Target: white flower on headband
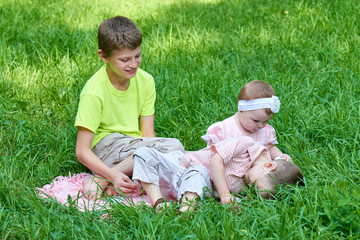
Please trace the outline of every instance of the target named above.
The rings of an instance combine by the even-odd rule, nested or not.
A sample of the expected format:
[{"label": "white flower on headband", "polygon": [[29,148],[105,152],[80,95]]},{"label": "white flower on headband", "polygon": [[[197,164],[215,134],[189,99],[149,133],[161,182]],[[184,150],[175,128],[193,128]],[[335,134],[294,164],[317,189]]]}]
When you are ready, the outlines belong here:
[{"label": "white flower on headband", "polygon": [[247,100],[239,100],[238,103],[238,110],[241,111],[246,111],[259,109],[268,108],[273,112],[271,113],[275,113],[279,112],[280,108],[280,102],[277,96],[273,96],[270,98],[262,98]]},{"label": "white flower on headband", "polygon": [[272,98],[269,98],[269,102],[270,110],[274,113],[275,113],[279,112],[281,103],[280,102],[277,96],[272,96]]}]

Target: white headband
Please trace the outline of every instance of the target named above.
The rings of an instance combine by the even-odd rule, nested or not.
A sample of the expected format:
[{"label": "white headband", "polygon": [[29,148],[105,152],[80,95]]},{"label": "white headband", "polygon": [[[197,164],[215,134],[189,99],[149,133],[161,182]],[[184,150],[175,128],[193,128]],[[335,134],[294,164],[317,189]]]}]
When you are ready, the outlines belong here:
[{"label": "white headband", "polygon": [[280,106],[280,102],[277,96],[273,96],[270,98],[262,98],[247,100],[239,100],[238,103],[238,110],[241,111],[246,111],[259,109],[268,108],[273,112],[271,113],[275,113],[279,112]]}]

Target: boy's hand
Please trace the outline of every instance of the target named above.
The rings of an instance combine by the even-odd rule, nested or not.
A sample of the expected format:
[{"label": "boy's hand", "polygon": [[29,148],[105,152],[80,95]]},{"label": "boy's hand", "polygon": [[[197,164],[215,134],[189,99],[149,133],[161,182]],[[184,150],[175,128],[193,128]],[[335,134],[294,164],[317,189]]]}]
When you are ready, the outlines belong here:
[{"label": "boy's hand", "polygon": [[118,190],[122,191],[125,195],[129,195],[136,192],[137,185],[133,183],[133,182],[128,176],[123,173],[119,172],[118,171],[113,180],[115,189]]},{"label": "boy's hand", "polygon": [[226,204],[231,204],[235,200],[233,196],[229,193],[230,194],[226,194],[220,197],[221,203],[221,204],[225,205]]}]

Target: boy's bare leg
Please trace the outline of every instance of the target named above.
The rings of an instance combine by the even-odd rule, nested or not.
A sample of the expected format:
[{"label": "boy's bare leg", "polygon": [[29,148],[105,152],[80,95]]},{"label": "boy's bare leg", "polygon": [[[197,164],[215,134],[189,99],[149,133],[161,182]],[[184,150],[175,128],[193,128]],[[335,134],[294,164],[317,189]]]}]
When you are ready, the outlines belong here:
[{"label": "boy's bare leg", "polygon": [[103,190],[108,186],[110,182],[103,178],[102,176],[98,175],[93,175],[95,176],[84,179],[83,184],[83,193],[90,199],[95,200],[101,197]]},{"label": "boy's bare leg", "polygon": [[185,192],[182,197],[181,200],[181,206],[179,210],[181,212],[187,212],[185,211],[193,212],[195,208],[196,202],[196,198],[199,197],[196,193],[190,192]]},{"label": "boy's bare leg", "polygon": [[113,169],[117,169],[116,170],[123,173],[128,176],[131,176],[133,171],[133,155],[130,155],[122,161],[113,167]]},{"label": "boy's bare leg", "polygon": [[[83,182],[83,192],[87,195],[89,199],[96,199],[100,198],[104,190],[105,189],[108,195],[112,196],[117,194],[116,188],[115,190],[113,184],[108,188],[110,182],[101,176],[96,174],[94,177],[85,179]],[[131,155],[112,168],[116,169],[118,171],[123,173],[129,176],[132,174],[133,168],[133,162],[132,155]]]},{"label": "boy's bare leg", "polygon": [[[130,155],[130,156],[126,158],[122,161],[113,167],[114,170],[120,173],[124,174],[128,176],[131,176],[133,171],[133,155]],[[114,184],[115,183],[111,183],[106,189],[106,193],[110,196],[112,196],[117,194],[122,190],[116,189],[115,190]],[[123,189],[125,188],[121,189],[125,192],[122,192],[126,195],[130,195],[130,194],[134,193],[134,189]]]}]

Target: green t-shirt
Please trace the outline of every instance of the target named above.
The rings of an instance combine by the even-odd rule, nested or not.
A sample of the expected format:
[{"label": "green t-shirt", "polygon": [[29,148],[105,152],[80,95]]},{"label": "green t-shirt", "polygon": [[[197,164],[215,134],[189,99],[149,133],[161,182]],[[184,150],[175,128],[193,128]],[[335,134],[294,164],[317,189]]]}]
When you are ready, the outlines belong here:
[{"label": "green t-shirt", "polygon": [[77,114],[75,122],[75,127],[83,127],[88,129],[94,133],[94,139],[92,143],[93,148],[99,141],[110,133],[119,132],[129,136],[142,137],[139,124],[139,116],[150,116],[154,114],[154,107],[156,95],[154,80],[151,75],[139,68],[135,77],[130,80],[130,85],[126,91],[117,90],[111,83],[106,72],[106,66],[104,66],[91,77],[85,85],[80,95],[80,100]]}]

